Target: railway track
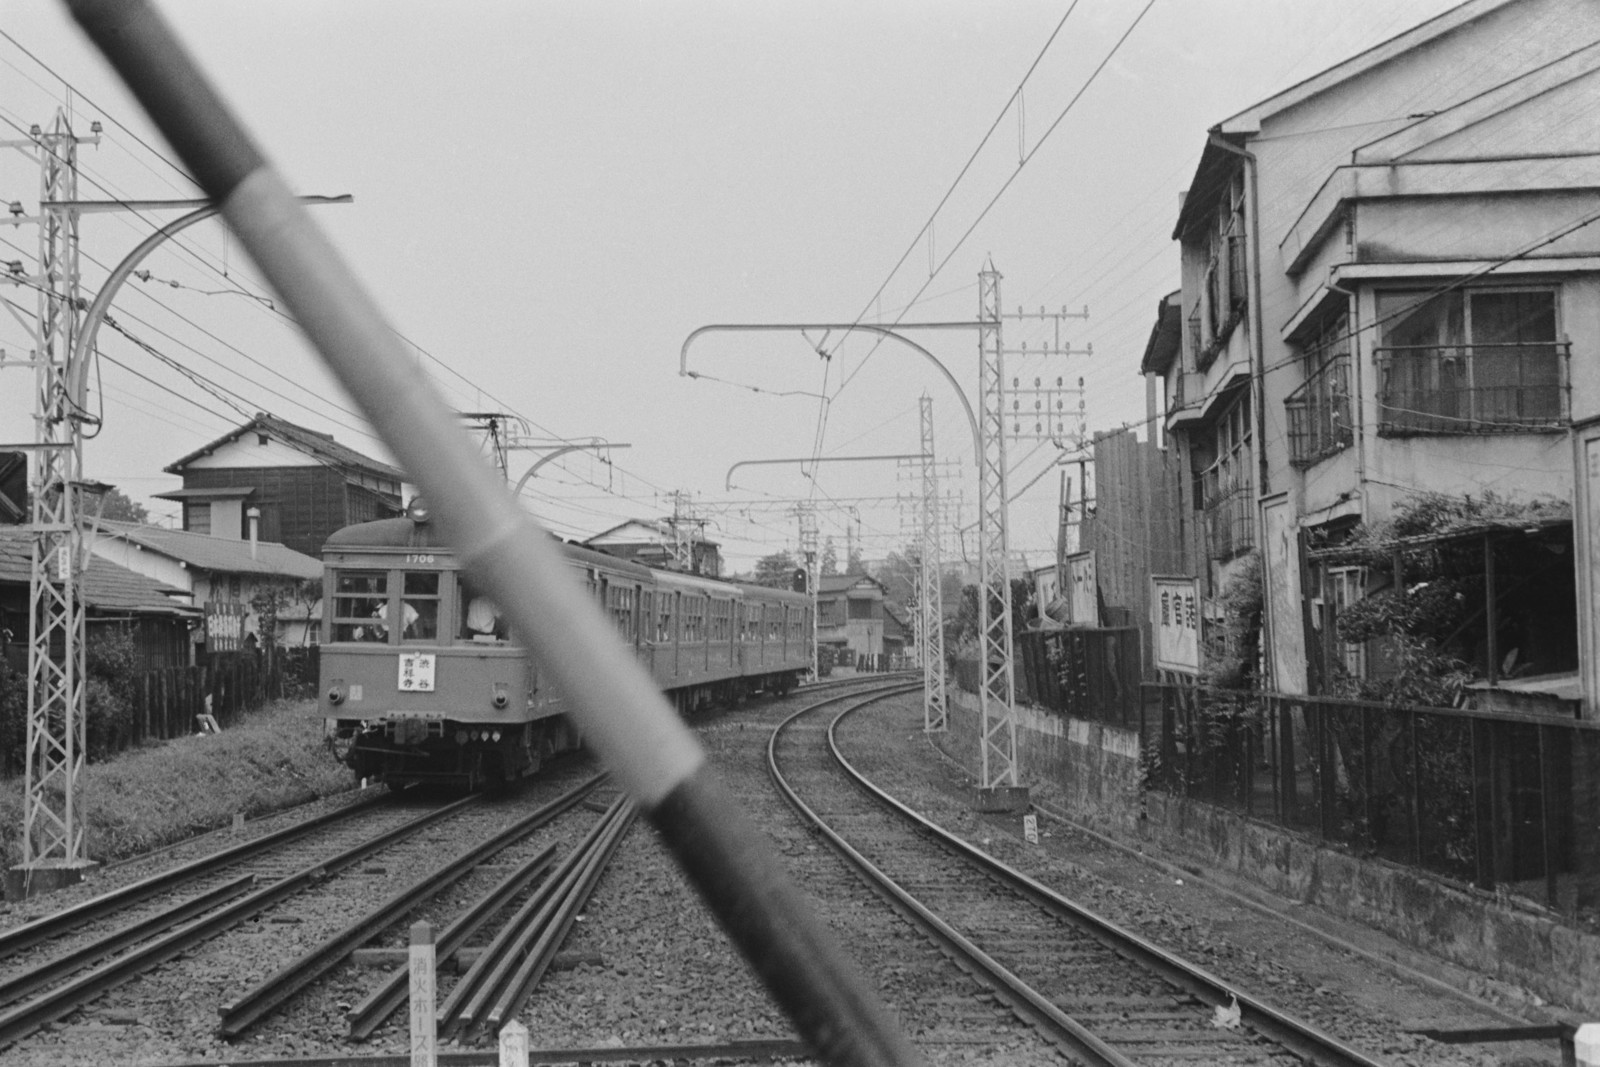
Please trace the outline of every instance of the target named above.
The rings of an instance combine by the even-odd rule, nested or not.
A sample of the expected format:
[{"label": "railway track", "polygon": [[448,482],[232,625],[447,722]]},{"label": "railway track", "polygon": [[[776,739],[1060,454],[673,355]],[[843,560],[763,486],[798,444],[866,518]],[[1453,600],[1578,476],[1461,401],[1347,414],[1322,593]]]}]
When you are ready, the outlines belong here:
[{"label": "railway track", "polygon": [[1002,1003],[1080,1062],[1113,1065],[1218,1062],[1246,1064],[1313,1063],[1358,1067],[1377,1067],[1378,1061],[1226,984],[1134,934],[1102,919],[918,817],[856,774],[839,751],[834,729],[838,720],[880,697],[855,698],[824,727],[819,706],[797,713],[775,730],[768,748],[772,773],[789,799],[886,899],[927,933],[963,971],[980,977]]}]

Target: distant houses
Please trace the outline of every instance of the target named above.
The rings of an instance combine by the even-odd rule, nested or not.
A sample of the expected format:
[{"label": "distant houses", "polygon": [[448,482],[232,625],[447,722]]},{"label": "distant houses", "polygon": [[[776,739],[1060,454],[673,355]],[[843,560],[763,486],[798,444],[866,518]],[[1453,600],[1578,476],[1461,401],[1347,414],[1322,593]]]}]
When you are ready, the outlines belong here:
[{"label": "distant houses", "polygon": [[[179,584],[163,582],[96,555],[90,559],[80,588],[85,608],[85,623],[90,634],[106,628],[122,629],[132,637],[139,667],[150,668],[185,665],[191,661],[191,632],[201,624],[202,610],[190,602],[189,591]],[[0,526],[0,652],[15,670],[26,670],[27,661],[31,568],[34,534],[22,528]]]}]

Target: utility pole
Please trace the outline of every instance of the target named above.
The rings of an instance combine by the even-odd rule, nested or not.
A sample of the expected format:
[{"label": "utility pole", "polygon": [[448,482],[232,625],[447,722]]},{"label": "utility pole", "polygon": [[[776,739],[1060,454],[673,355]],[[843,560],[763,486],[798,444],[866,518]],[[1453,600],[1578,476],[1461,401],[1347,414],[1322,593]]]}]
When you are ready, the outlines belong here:
[{"label": "utility pole", "polygon": [[922,499],[919,561],[918,644],[923,660],[925,732],[944,732],[948,730],[942,594],[942,567],[940,543],[938,472],[934,454],[934,439],[931,397],[919,397],[922,463]]},{"label": "utility pole", "polygon": [[[82,524],[87,496],[103,489],[82,481],[82,423],[88,416],[76,408],[67,387],[79,320],[78,211],[48,206],[77,201],[77,138],[64,111],[58,109],[48,130],[32,125],[27,140],[3,143],[38,159],[40,215],[29,219],[14,211],[13,225],[31,221],[39,226],[38,274],[27,281],[38,291],[32,351],[28,358],[35,372],[34,434],[30,488],[30,528],[33,534],[30,570],[28,703],[22,866],[13,873],[24,892],[50,889],[78,881],[87,867],[77,783],[85,757],[85,670]],[[98,143],[98,122],[87,140]]]},{"label": "utility pole", "polygon": [[668,521],[672,531],[674,560],[683,573],[694,573],[694,548],[700,537],[705,520],[695,515],[690,495],[681,489],[672,492],[673,512]]},{"label": "utility pole", "polygon": [[1017,774],[1012,604],[1007,564],[1008,553],[1004,378],[1004,351],[1002,345],[999,274],[990,262],[980,274],[979,340],[980,358],[979,412],[981,451],[979,476],[980,664],[979,692],[981,743],[978,807],[988,810],[1008,810],[1019,801],[1025,804]]},{"label": "utility pole", "polygon": [[798,540],[807,580],[807,590],[810,596],[812,625],[811,640],[812,653],[811,676],[814,681],[817,677],[819,668],[817,642],[819,624],[818,615],[818,588],[820,581],[820,555],[818,549],[818,525],[815,507],[811,502],[801,502],[796,509],[799,532]]}]

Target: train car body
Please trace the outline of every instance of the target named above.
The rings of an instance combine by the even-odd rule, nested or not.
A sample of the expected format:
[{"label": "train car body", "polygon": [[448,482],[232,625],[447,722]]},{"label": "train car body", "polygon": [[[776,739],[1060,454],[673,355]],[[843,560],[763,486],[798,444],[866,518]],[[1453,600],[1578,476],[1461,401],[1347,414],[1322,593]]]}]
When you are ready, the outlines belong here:
[{"label": "train car body", "polygon": [[[408,517],[359,524],[338,531],[326,542],[318,713],[326,720],[337,754],[360,776],[399,785],[430,781],[476,786],[532,774],[545,759],[580,742],[562,698],[506,624],[489,590],[476,590],[433,524]],[[790,689],[811,666],[810,600],[802,594],[651,569],[579,546],[561,545],[567,562],[614,624],[620,638],[684,714],[718,703],[737,701],[752,692]]]}]

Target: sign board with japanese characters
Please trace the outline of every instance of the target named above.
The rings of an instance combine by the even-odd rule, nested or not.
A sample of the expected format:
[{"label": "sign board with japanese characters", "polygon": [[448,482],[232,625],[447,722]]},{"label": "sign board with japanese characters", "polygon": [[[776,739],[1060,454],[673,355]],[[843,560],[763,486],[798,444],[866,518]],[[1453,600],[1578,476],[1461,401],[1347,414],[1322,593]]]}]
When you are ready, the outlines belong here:
[{"label": "sign board with japanese characters", "polygon": [[400,654],[397,689],[402,692],[433,692],[435,688],[435,655],[431,653],[410,652]]},{"label": "sign board with japanese characters", "polygon": [[1152,576],[1151,612],[1154,649],[1153,665],[1158,669],[1193,675],[1200,673],[1200,602],[1197,579],[1190,577]]},{"label": "sign board with japanese characters", "polygon": [[1073,625],[1095,627],[1100,625],[1098,605],[1098,579],[1094,552],[1092,550],[1067,556],[1067,570],[1066,576],[1068,587],[1065,592],[1069,602],[1069,619]]},{"label": "sign board with japanese characters", "polygon": [[240,651],[242,647],[245,606],[239,601],[211,601],[206,604],[204,617],[206,650],[210,653],[230,653]]}]

